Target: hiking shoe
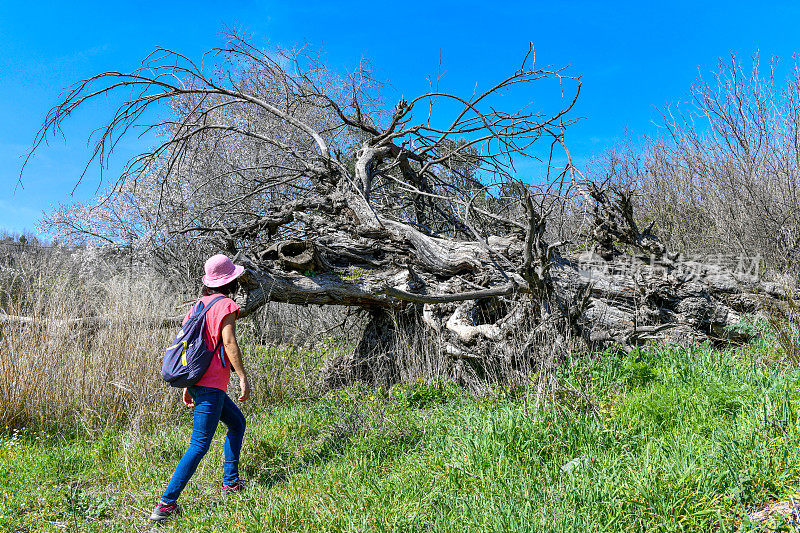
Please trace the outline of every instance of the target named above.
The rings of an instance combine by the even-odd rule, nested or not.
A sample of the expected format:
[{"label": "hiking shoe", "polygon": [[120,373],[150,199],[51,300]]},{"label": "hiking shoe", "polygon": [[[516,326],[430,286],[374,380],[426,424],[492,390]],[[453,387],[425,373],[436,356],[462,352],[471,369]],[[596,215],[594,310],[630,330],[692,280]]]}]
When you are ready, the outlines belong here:
[{"label": "hiking shoe", "polygon": [[175,503],[169,505],[159,501],[157,505],[151,514],[150,519],[157,522],[163,521],[168,519],[174,515],[177,516],[181,516],[182,512],[179,506]]},{"label": "hiking shoe", "polygon": [[245,489],[244,484],[240,481],[236,483],[231,485],[224,483],[221,484],[221,494],[224,500],[230,495],[236,493],[242,493]]}]

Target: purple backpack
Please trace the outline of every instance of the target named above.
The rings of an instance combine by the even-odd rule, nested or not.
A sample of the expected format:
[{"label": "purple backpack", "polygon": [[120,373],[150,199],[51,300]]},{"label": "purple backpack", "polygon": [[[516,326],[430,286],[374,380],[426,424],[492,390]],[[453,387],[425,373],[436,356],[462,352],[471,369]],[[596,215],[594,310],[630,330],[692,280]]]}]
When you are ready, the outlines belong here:
[{"label": "purple backpack", "polygon": [[162,366],[162,376],[164,380],[174,387],[182,388],[191,386],[201,379],[207,370],[218,347],[222,366],[226,366],[223,354],[221,338],[214,349],[209,350],[204,341],[203,334],[206,323],[206,313],[217,302],[225,297],[219,296],[210,301],[205,308],[202,300],[197,304],[192,313],[179,332],[173,343],[166,351]]}]

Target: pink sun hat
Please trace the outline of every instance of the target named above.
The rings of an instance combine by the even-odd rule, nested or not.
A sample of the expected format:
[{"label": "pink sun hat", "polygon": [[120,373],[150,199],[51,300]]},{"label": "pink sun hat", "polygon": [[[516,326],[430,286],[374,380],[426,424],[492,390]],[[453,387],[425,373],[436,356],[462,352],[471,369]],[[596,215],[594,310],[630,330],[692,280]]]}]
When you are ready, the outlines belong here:
[{"label": "pink sun hat", "polygon": [[239,277],[244,271],[244,266],[235,265],[225,254],[217,254],[208,259],[205,263],[205,274],[202,279],[202,283],[207,287],[214,288],[224,286]]}]

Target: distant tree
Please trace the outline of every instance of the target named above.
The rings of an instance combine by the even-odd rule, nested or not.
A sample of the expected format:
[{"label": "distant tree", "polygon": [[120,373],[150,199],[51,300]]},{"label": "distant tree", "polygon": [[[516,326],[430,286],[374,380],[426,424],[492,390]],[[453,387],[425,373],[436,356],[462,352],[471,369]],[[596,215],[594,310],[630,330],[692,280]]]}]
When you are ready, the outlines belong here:
[{"label": "distant tree", "polygon": [[665,110],[661,123],[665,135],[647,142],[633,180],[637,184],[642,212],[659,223],[668,242],[675,250],[691,253],[722,253],[764,256],[770,267],[795,273],[800,265],[800,68],[795,60],[787,80],[776,80],[774,61],[763,70],[757,53],[746,66],[733,54],[707,76],[701,76],[692,86],[686,103]]}]

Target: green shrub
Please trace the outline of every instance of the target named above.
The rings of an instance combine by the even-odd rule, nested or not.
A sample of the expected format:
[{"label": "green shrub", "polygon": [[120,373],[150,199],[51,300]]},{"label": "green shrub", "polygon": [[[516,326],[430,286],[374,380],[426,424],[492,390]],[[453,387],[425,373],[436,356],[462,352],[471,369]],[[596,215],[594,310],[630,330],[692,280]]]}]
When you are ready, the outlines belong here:
[{"label": "green shrub", "polygon": [[78,486],[65,494],[65,510],[62,514],[62,518],[71,518],[76,517],[84,519],[96,520],[112,516],[113,508],[113,502],[108,494],[92,494]]},{"label": "green shrub", "polygon": [[395,385],[390,392],[391,397],[397,400],[403,405],[419,409],[423,409],[438,404],[443,404],[452,401],[460,396],[464,393],[452,380],[440,379],[429,381],[419,379],[409,383]]},{"label": "green shrub", "polygon": [[658,378],[657,367],[657,363],[650,352],[644,352],[637,349],[632,351],[622,360],[621,367],[622,379],[623,383],[629,387],[641,387],[649,384]]}]

